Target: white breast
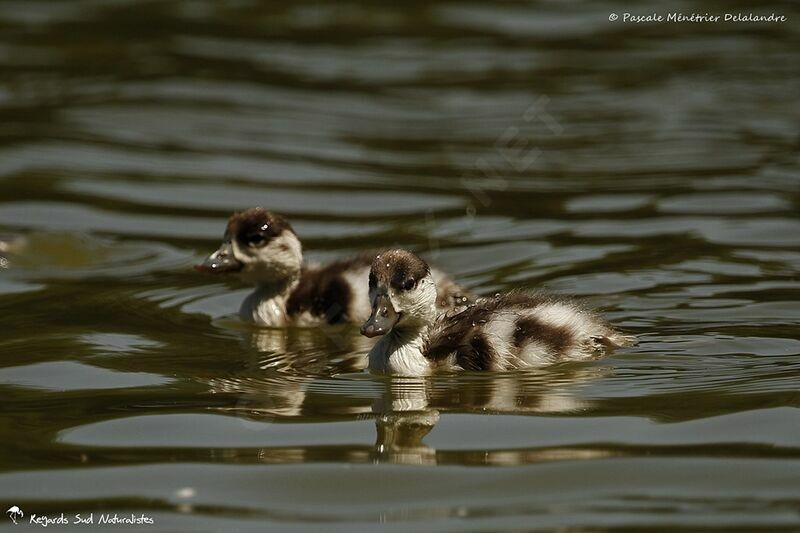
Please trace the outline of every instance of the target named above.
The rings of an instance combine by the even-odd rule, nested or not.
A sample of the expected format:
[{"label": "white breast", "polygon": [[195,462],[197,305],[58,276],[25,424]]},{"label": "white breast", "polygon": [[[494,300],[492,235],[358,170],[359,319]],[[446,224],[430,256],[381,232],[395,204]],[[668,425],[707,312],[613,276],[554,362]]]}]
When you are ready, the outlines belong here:
[{"label": "white breast", "polygon": [[240,316],[244,321],[253,322],[259,326],[272,327],[281,327],[286,325],[287,321],[285,310],[285,297],[279,295],[267,297],[258,290],[256,290],[247,297],[242,303],[240,310]]},{"label": "white breast", "polygon": [[432,370],[431,362],[422,355],[423,338],[419,335],[406,339],[400,339],[391,333],[381,338],[369,353],[369,369],[374,372],[410,376],[421,376],[430,374]]}]

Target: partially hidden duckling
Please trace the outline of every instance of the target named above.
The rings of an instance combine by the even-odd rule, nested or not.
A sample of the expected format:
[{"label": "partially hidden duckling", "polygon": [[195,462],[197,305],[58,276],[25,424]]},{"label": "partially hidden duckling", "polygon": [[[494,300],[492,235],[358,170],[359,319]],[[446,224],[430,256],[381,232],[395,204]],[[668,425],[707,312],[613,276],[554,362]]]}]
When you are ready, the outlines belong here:
[{"label": "partially hidden duckling", "polygon": [[4,254],[8,253],[11,254],[20,253],[26,246],[27,242],[28,241],[21,236],[11,235],[0,235],[0,270],[9,268],[10,262]]},{"label": "partially hidden duckling", "polygon": [[[229,219],[223,241],[219,248],[195,268],[200,271],[218,274],[233,274],[246,282],[254,284],[256,288],[242,303],[239,313],[242,319],[263,326],[279,327],[289,325],[307,326],[323,324],[361,323],[369,316],[371,308],[366,286],[372,256],[362,255],[336,261],[324,266],[309,266],[304,263],[302,245],[291,225],[280,215],[258,207],[233,214]],[[468,291],[458,285],[442,272],[432,270],[440,289],[434,305],[443,310],[465,305],[474,299]]]},{"label": "partially hidden duckling", "polygon": [[413,253],[403,250],[392,250],[380,254],[373,260],[369,277],[369,296],[373,312],[360,331],[367,337],[384,336],[369,352],[369,367],[371,371],[413,376],[426,375],[438,369],[457,370],[493,370],[497,371],[539,366],[565,361],[575,361],[592,359],[618,347],[636,344],[636,338],[619,333],[601,318],[568,299],[546,294],[517,291],[480,299],[465,308],[442,313],[436,306],[436,285],[427,264]]}]

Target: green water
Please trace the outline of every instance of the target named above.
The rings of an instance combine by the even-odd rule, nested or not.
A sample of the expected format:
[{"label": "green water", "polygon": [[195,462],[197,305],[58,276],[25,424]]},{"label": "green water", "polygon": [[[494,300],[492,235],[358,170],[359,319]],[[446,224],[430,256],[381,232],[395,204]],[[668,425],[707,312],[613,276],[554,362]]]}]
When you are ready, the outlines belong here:
[{"label": "green water", "polygon": [[[788,23],[631,25],[607,17],[633,8],[621,2],[411,2],[404,7],[349,1],[334,4],[188,1],[38,1],[0,1],[0,269],[0,504],[25,511],[23,530],[35,515],[144,514],[155,520],[144,531],[325,531],[650,530],[800,530],[800,105],[800,11],[795,3],[684,2],[682,12],[778,12]],[[276,331],[251,329],[234,317],[248,287],[195,273],[190,266],[217,247],[230,211],[259,204],[287,215],[314,261],[397,245],[415,249],[478,293],[542,287],[583,297],[619,327],[640,337],[641,345],[595,362],[513,373],[444,375],[418,380],[373,376],[363,371],[368,344],[355,327]],[[634,12],[668,11],[661,3],[639,3]],[[0,528],[17,529],[3,515]]]}]

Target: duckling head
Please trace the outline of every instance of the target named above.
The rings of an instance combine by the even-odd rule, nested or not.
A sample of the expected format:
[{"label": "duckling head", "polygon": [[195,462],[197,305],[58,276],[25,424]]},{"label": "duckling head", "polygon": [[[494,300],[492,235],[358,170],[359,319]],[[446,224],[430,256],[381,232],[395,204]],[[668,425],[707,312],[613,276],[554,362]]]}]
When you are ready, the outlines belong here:
[{"label": "duckling head", "polygon": [[429,267],[426,262],[414,254],[405,250],[390,250],[377,255],[372,263],[369,278],[369,295],[372,308],[371,315],[361,328],[361,333],[368,337],[383,335],[394,329],[409,328],[419,328],[431,323],[436,314],[436,289]]},{"label": "duckling head", "polygon": [[235,273],[245,281],[253,283],[285,283],[299,276],[303,263],[302,246],[293,229],[283,217],[259,207],[255,207],[242,212],[235,213],[230,217],[222,243],[218,249],[206,258],[204,262],[194,267],[200,271],[214,273]]}]

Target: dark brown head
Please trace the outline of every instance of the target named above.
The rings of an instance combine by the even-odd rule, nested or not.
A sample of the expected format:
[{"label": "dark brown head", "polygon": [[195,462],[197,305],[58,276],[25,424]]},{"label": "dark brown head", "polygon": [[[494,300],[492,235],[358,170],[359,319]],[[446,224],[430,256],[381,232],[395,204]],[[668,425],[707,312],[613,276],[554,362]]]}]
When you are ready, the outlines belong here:
[{"label": "dark brown head", "polygon": [[369,294],[373,312],[361,329],[363,335],[370,337],[386,334],[396,326],[416,327],[428,324],[436,315],[436,288],[427,263],[414,254],[405,250],[390,250],[377,255],[372,263],[369,278]]},{"label": "dark brown head", "polygon": [[221,246],[201,264],[196,266],[197,270],[215,273],[238,273],[243,279],[257,283],[281,282],[298,275],[302,267],[302,247],[289,223],[282,216],[258,207],[235,213],[230,217]]}]

